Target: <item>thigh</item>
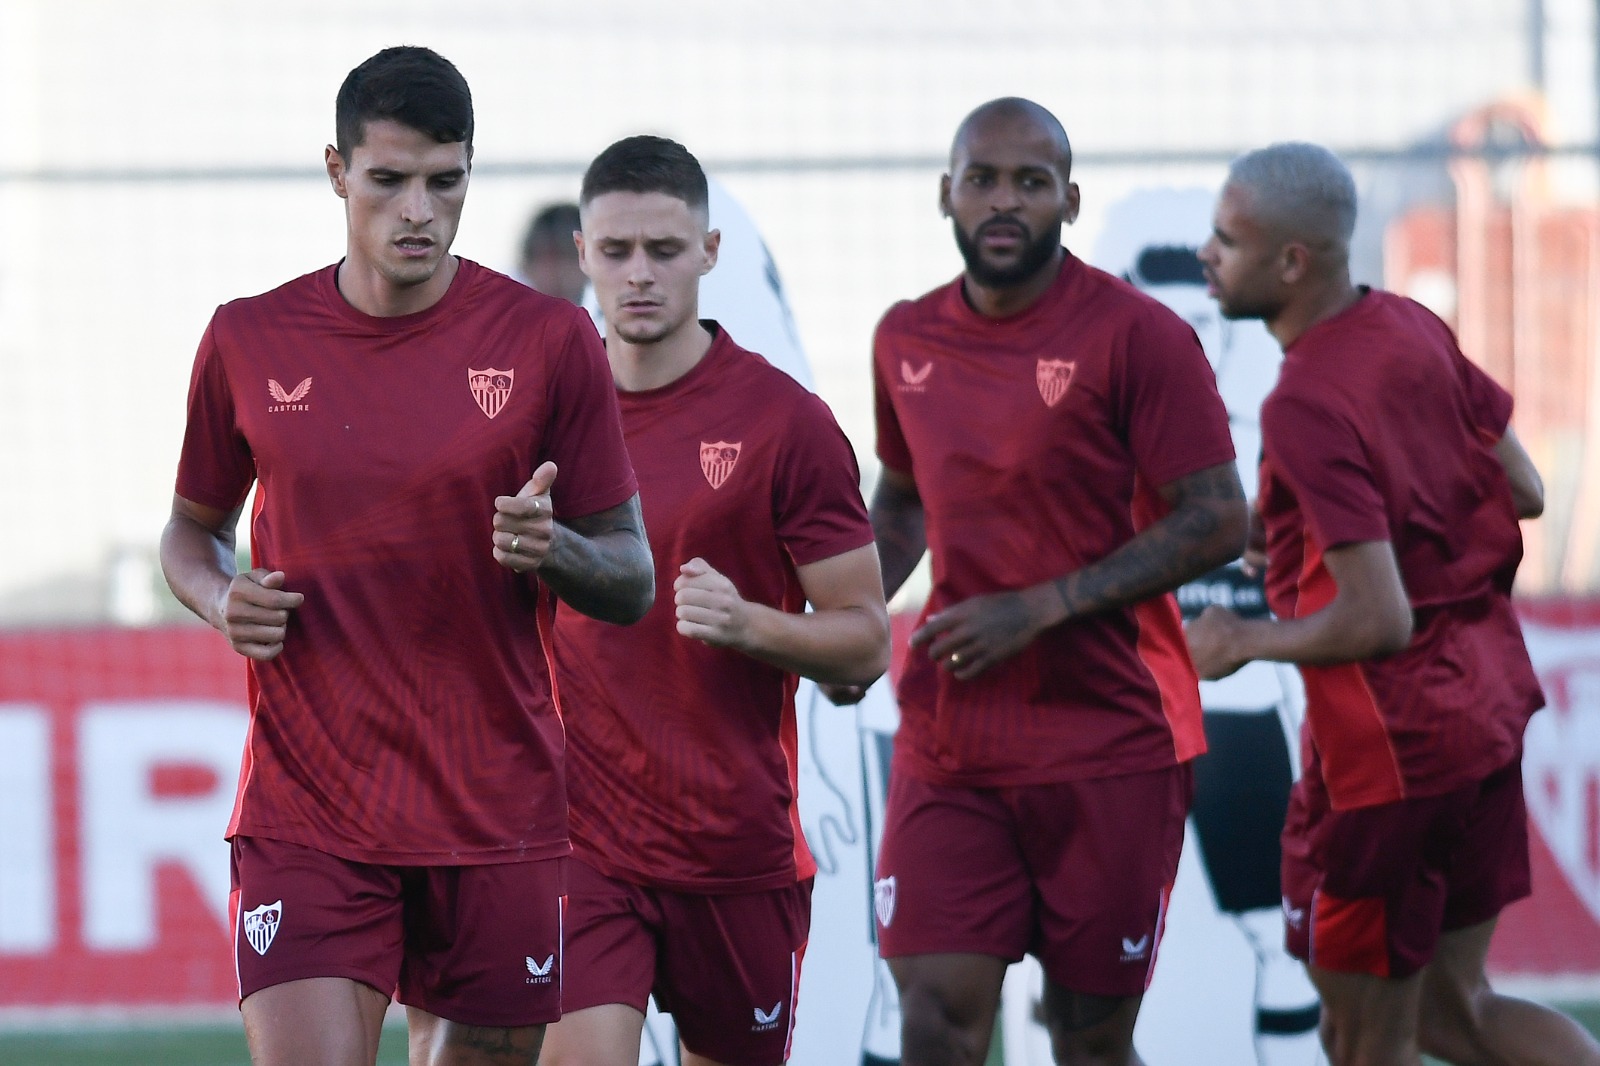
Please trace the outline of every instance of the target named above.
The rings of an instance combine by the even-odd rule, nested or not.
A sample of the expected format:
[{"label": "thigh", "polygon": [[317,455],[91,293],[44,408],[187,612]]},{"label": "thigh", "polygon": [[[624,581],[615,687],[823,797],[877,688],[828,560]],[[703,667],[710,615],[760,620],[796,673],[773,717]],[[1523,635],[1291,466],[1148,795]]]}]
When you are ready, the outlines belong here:
[{"label": "thigh", "polygon": [[562,993],[563,1015],[604,1005],[622,1004],[644,1016],[656,975],[661,918],[654,896],[646,889],[605,875],[575,857],[569,863],[564,987]]},{"label": "thigh", "polygon": [[365,983],[344,978],[306,978],[272,985],[251,994],[241,1005],[251,1062],[257,1066],[299,1066],[304,1063],[318,1063],[327,1066],[370,1066],[376,1060],[388,996]]},{"label": "thigh", "polygon": [[402,888],[399,876],[391,868],[348,861],[314,849],[271,839],[240,836],[232,840],[232,888],[230,904],[234,954],[241,1001],[270,986],[315,978],[342,978],[367,984],[386,997],[394,991],[401,968],[404,938]]},{"label": "thigh", "polygon": [[802,964],[809,932],[811,880],[771,891],[713,895],[658,892],[663,918],[661,955],[655,989],[660,1006],[672,1013],[685,1049],[712,1061],[743,1066],[775,1066],[789,1058]]},{"label": "thigh", "polygon": [[465,1026],[493,1029],[512,1029],[546,1024],[560,1017],[563,961],[562,916],[566,859],[468,866],[416,868],[406,871],[406,948],[399,984],[399,999],[407,1005]]},{"label": "thigh", "polygon": [[1151,978],[1181,850],[1193,783],[1188,765],[1149,772],[1013,790],[1030,873],[1039,899],[1039,919],[1030,950],[1039,957],[1048,978],[1063,989],[1099,998],[1141,997]]},{"label": "thigh", "polygon": [[994,956],[1015,963],[1027,952],[1033,920],[1033,894],[1010,809],[995,790],[945,787],[921,782],[903,774],[891,779],[874,887],[874,900],[880,954],[888,959],[927,954],[970,954]]}]

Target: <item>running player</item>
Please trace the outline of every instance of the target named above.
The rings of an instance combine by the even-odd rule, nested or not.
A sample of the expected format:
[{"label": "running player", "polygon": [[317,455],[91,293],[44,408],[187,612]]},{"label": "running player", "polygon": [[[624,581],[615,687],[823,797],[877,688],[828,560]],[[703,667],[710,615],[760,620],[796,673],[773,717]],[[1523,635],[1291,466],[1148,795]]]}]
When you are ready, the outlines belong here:
[{"label": "running player", "polygon": [[1499,911],[1530,891],[1527,823],[1520,769],[1523,728],[1543,701],[1508,594],[1522,551],[1518,519],[1542,512],[1541,481],[1509,425],[1513,399],[1461,354],[1446,324],[1411,300],[1351,283],[1348,254],[1357,208],[1355,184],[1342,162],[1320,146],[1289,142],[1237,159],[1217,205],[1213,235],[1199,254],[1224,316],[1263,319],[1286,353],[1279,381],[1263,406],[1260,508],[1266,531],[1270,617],[1247,619],[1219,607],[1206,610],[1188,629],[1194,661],[1204,677],[1221,677],[1256,659],[1298,663],[1308,692],[1303,776],[1293,790],[1284,838],[1283,889],[1290,952],[1307,962],[1323,1003],[1322,1038],[1333,1064],[1417,1064],[1420,1050],[1451,1062],[1600,1064],[1600,1047],[1568,1017],[1494,992],[1483,970]]},{"label": "running player", "polygon": [[[555,602],[620,623],[642,616],[654,591],[635,487],[600,341],[585,313],[450,253],[468,184],[474,132],[470,90],[455,66],[424,47],[382,51],[351,72],[337,95],[337,142],[325,151],[327,177],[347,208],[347,252],[342,262],[216,311],[196,357],[173,509],[162,540],[162,566],[177,596],[249,659],[250,728],[232,824],[234,946],[251,1057],[256,1064],[372,1064],[391,992],[409,1007],[413,1063],[534,1063],[545,1024],[560,1016],[561,911],[568,846],[561,729],[547,664]],[[236,572],[234,532],[252,484],[251,569]]]},{"label": "running player", "polygon": [[549,1033],[546,1066],[634,1066],[649,996],[673,1015],[689,1065],[774,1066],[787,1060],[816,867],[799,829],[794,695],[797,675],[833,683],[870,684],[887,666],[890,630],[854,453],[825,405],[782,371],[741,347],[717,323],[698,319],[700,279],[715,266],[719,234],[709,228],[707,180],[698,162],[681,144],[644,135],[618,141],[594,159],[583,178],[580,257],[602,309],[627,442],[637,469],[659,584],[654,607],[639,625],[626,629],[563,613],[556,625],[558,675],[567,711],[574,863],[570,886],[565,1016]]}]

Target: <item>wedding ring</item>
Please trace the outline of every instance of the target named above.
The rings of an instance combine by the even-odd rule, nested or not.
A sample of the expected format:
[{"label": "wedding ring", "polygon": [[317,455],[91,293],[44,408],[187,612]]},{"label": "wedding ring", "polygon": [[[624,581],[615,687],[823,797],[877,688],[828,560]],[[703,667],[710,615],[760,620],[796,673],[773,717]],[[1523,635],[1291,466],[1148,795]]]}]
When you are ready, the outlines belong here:
[{"label": "wedding ring", "polygon": [[949,661],[952,666],[959,665],[961,661],[961,657],[959,653],[952,653],[949,657]]},{"label": "wedding ring", "polygon": [[517,552],[520,541],[520,535],[514,534],[511,540],[509,551],[513,554]]}]

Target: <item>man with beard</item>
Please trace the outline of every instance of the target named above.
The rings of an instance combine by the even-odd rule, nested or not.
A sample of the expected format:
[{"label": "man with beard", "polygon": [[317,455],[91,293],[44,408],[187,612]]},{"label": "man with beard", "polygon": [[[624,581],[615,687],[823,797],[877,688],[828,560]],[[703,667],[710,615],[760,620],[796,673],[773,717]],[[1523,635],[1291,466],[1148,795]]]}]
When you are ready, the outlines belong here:
[{"label": "man with beard", "polygon": [[1078,216],[1079,189],[1070,179],[1071,147],[1058,119],[1032,101],[1006,97],[978,107],[958,128],[939,198],[967,267],[960,279],[888,311],[875,337],[877,452],[884,465],[870,510],[888,594],[895,592],[930,549],[934,584],[899,685],[901,713],[875,897],[881,947],[901,991],[906,1066],[984,1062],[1005,968],[1031,951],[1048,979],[1043,1007],[1059,1062],[1136,1063],[1131,1034],[1157,949],[1192,789],[1188,761],[1204,749],[1198,692],[1171,589],[1240,554],[1247,516],[1223,404],[1201,345],[1183,320],[1130,285],[1083,263],[1060,246],[1061,227]]}]

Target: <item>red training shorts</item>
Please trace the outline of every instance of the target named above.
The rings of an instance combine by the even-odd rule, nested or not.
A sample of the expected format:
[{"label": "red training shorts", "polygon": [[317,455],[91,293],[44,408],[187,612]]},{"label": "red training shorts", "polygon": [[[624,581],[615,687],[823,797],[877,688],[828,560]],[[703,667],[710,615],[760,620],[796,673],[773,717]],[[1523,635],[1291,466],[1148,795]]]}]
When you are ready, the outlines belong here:
[{"label": "red training shorts", "polygon": [[1292,794],[1283,839],[1283,878],[1288,952],[1325,970],[1398,978],[1414,974],[1432,959],[1442,933],[1479,925],[1530,892],[1527,820],[1519,758],[1481,781],[1443,795],[1415,798],[1345,811],[1330,810],[1325,791],[1297,784]]},{"label": "red training shorts", "polygon": [[1192,796],[1192,772],[1187,764],[1145,773],[1043,785],[979,789],[938,786],[900,775],[892,779],[874,894],[881,955],[886,958],[935,953],[975,953],[1016,961],[1028,952],[1038,957],[1049,979],[1067,990],[1090,995],[1124,997],[1143,994],[1151,977],[1182,846],[1185,819]]},{"label": "red training shorts", "polygon": [[622,1003],[644,1012],[652,991],[661,1010],[671,1013],[684,1046],[694,1053],[731,1066],[766,1066],[789,1059],[801,968],[809,932],[812,880],[769,891],[722,894],[699,894],[650,887],[610,878],[574,857],[570,864],[564,1009],[569,1013],[597,1005]]},{"label": "red training shorts", "polygon": [[423,867],[377,865],[348,861],[308,847],[265,838],[240,836],[233,840],[230,910],[240,1000],[271,985],[315,977],[342,977],[362,982],[409,1005],[461,1024],[491,1027],[517,1027],[550,1023],[561,1017],[562,913],[566,859],[484,865]]}]

